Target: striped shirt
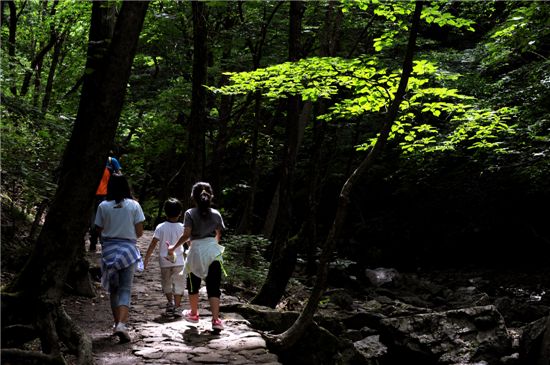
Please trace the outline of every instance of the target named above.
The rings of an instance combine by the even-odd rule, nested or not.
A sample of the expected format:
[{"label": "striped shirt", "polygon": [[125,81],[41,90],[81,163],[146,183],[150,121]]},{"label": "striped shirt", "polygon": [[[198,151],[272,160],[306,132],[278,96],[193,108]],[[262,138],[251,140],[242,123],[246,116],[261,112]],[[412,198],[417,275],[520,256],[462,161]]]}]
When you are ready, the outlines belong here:
[{"label": "striped shirt", "polygon": [[108,291],[112,284],[115,287],[118,282],[118,271],[137,263],[137,271],[143,271],[143,264],[140,252],[136,245],[136,241],[132,240],[113,238],[107,238],[109,239],[104,239],[102,249],[102,277],[101,282],[103,287]]}]

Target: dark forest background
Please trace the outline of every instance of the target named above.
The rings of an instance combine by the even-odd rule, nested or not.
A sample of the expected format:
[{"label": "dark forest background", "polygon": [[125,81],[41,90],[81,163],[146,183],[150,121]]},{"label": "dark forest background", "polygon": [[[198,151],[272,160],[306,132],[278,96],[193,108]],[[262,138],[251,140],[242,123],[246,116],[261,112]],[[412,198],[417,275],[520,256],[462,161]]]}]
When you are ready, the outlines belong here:
[{"label": "dark forest background", "polygon": [[[350,98],[359,91],[342,89],[325,98],[301,100],[293,112],[286,105],[292,89],[267,92],[268,82],[246,92],[227,94],[205,90],[197,97],[192,95],[193,79],[215,88],[231,84],[227,72],[251,71],[294,60],[323,56],[340,57],[333,62],[376,56],[376,68],[399,69],[407,34],[402,27],[405,20],[382,12],[400,15],[398,9],[333,2],[309,2],[298,8],[299,21],[294,50],[289,45],[289,2],[207,2],[202,10],[201,42],[194,43],[193,11],[189,2],[151,2],[140,38],[115,139],[111,145],[147,214],[147,229],[162,220],[161,203],[171,195],[187,201],[191,179],[199,177],[211,182],[216,192],[216,200],[231,232],[261,234],[271,239],[281,227],[273,227],[279,207],[272,203],[284,169],[293,164],[288,200],[289,224],[281,224],[288,238],[300,234],[300,251],[304,255],[323,239],[333,220],[339,189],[368,150],[356,148],[375,136],[384,111],[341,114],[318,120],[339,102]],[[465,21],[467,25],[422,23],[416,59],[432,62],[437,69],[428,76],[430,83],[472,97],[476,108],[513,108],[506,122],[515,132],[490,135],[487,145],[475,145],[475,131],[450,148],[429,151],[419,142],[408,152],[397,137],[389,142],[382,156],[353,192],[351,210],[338,247],[338,256],[352,258],[370,266],[384,265],[406,268],[441,266],[497,266],[542,264],[549,249],[548,217],[549,41],[547,2],[455,2],[443,4],[442,11]],[[55,191],[62,154],[72,129],[84,76],[91,3],[4,1],[2,7],[2,195],[3,239],[22,223],[43,214]],[[451,118],[455,110],[419,117],[415,121],[438,126],[437,137],[449,136],[458,126]],[[294,162],[284,157],[289,143],[289,123],[296,123],[299,114],[305,119]],[[106,2],[106,23],[113,23],[120,6]],[[193,66],[193,53],[203,57],[197,65]],[[301,79],[300,69],[286,71]],[[319,80],[323,84],[323,69],[319,68]],[[479,125],[488,122],[478,115]]]}]

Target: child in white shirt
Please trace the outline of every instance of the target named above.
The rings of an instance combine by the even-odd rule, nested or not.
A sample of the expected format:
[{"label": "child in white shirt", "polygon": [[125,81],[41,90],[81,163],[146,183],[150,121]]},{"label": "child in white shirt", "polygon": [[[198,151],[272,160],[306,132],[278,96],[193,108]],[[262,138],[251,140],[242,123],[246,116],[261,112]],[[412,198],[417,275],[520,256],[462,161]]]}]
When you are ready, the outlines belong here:
[{"label": "child in white shirt", "polygon": [[178,199],[170,198],[164,202],[164,210],[167,220],[157,226],[154,232],[153,238],[147,250],[144,260],[144,267],[146,270],[151,255],[159,242],[159,261],[161,273],[161,281],[162,289],[167,299],[165,315],[170,316],[181,317],[183,309],[181,303],[185,287],[185,279],[183,271],[184,263],[184,248],[180,247],[174,251],[172,257],[168,253],[168,248],[176,243],[183,232],[183,224],[178,220],[182,212],[182,204]]}]

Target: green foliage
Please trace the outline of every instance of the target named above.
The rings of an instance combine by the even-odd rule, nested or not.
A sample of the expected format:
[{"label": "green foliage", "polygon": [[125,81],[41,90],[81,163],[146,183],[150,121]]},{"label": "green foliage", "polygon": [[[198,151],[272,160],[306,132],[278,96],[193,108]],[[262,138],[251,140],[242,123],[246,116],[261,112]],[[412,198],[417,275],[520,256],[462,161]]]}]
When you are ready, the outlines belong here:
[{"label": "green foliage", "polygon": [[[315,100],[323,98],[335,101],[329,112],[318,117],[323,120],[355,118],[368,113],[378,113],[388,107],[397,88],[400,72],[392,72],[384,68],[380,68],[380,61],[375,58],[350,60],[334,57],[321,58],[315,57],[298,61],[293,63],[289,62],[249,72],[229,73],[232,84],[221,88],[211,88],[212,91],[232,94],[245,93],[261,90],[267,97],[273,98],[296,94],[300,94],[304,100]],[[436,64],[427,60],[416,60],[414,64],[412,76],[409,81],[409,99],[401,105],[401,115],[391,131],[390,140],[398,134],[404,138],[400,145],[405,154],[422,151],[430,152],[452,148],[459,144],[470,143],[466,148],[492,148],[499,152],[507,151],[496,142],[489,142],[514,130],[507,123],[511,109],[503,108],[497,111],[476,107],[474,98],[460,93],[457,89],[435,86],[429,87],[450,79],[455,81],[460,75],[440,71]],[[441,130],[423,121],[431,117],[448,120]],[[375,144],[376,136],[367,142],[358,146],[357,150],[367,150]],[[352,97],[337,101],[340,96],[348,94]],[[455,132],[449,129],[456,126]]]},{"label": "green foliage", "polygon": [[[2,155],[2,199],[10,200],[29,213],[43,200],[52,196],[56,186],[56,171],[72,126],[78,103],[78,93],[67,94],[81,76],[84,68],[91,4],[87,2],[62,2],[14,1],[17,11],[17,30],[15,42],[15,54],[12,58],[7,51],[9,30],[6,22],[2,23],[1,32],[2,42],[0,83],[2,99],[1,113]],[[47,52],[39,67],[31,70],[31,65],[36,56],[50,41],[52,34],[60,45],[60,59],[54,74],[49,106],[47,110],[42,103],[53,58],[53,50]],[[22,87],[27,74],[31,77],[27,93],[22,96]],[[4,16],[10,14],[6,5]],[[16,96],[12,93],[12,89],[16,90]]]},{"label": "green foliage", "polygon": [[14,202],[25,210],[29,212],[43,200],[52,196],[55,189],[55,180],[54,175],[69,133],[69,127],[64,120],[57,119],[50,115],[45,116],[19,99],[4,97],[0,109],[2,121],[1,125],[2,145],[1,153],[2,167],[2,198]]},{"label": "green foliage", "polygon": [[529,53],[544,58],[540,53],[544,53],[545,41],[550,35],[550,8],[543,2],[518,3],[518,6],[511,11],[509,16],[498,26],[494,30],[490,35],[490,40],[484,44],[485,48],[485,54],[482,64],[483,68],[499,68],[514,62],[520,61],[522,57]]},{"label": "green foliage", "polygon": [[227,273],[227,277],[225,277],[225,281],[235,285],[243,285],[252,290],[262,285],[266,277],[269,264],[263,257],[266,249],[270,242],[264,237],[257,235],[228,235],[223,237],[223,244],[226,248],[224,254],[224,267]]},{"label": "green foliage", "polygon": [[[408,23],[411,15],[414,9],[414,1],[400,1],[360,0],[343,0],[342,12],[363,11],[370,11],[375,16],[385,22],[380,36],[373,38],[373,47],[376,52],[380,52],[384,50],[397,45],[400,39],[399,34],[408,31]],[[429,5],[423,7],[421,19],[428,24],[436,24],[440,27],[463,28],[469,31],[474,31],[473,25],[474,21],[456,16],[449,12],[444,11],[447,5],[447,1],[434,1]]]}]

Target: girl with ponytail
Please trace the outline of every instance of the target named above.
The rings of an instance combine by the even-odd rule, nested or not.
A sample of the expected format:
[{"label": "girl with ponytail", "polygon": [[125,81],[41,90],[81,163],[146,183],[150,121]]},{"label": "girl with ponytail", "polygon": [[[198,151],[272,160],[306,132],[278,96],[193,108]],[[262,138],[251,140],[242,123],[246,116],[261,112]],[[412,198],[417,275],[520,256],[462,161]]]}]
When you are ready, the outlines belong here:
[{"label": "girl with ponytail", "polygon": [[184,273],[187,277],[187,288],[189,296],[190,310],[185,310],[182,314],[187,321],[194,323],[199,322],[199,314],[198,310],[199,296],[198,292],[203,279],[205,280],[208,298],[212,314],[212,330],[217,331],[223,330],[223,324],[219,317],[220,291],[224,247],[219,244],[222,231],[225,227],[221,214],[211,206],[214,195],[210,184],[206,182],[198,182],[193,185],[191,197],[195,206],[184,213],[184,232],[175,245],[169,248],[169,255],[181,245],[189,241],[189,249],[184,267]]}]

